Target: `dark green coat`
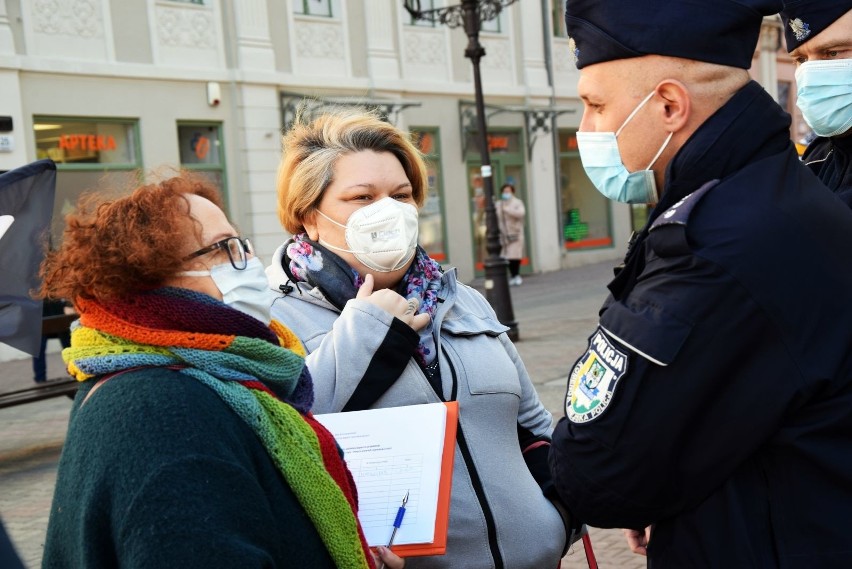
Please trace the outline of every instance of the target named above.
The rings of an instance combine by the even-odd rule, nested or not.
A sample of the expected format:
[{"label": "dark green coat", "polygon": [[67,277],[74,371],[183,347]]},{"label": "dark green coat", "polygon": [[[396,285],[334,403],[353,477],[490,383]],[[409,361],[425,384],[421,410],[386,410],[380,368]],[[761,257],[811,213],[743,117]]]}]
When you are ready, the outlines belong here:
[{"label": "dark green coat", "polygon": [[329,568],[335,567],[316,530],[255,434],[213,391],[196,380],[173,370],[155,368],[125,373],[106,381],[81,408],[81,402],[94,383],[94,379],[83,384],[76,398],[61,459],[46,540],[42,567],[95,568],[119,567],[160,568],[268,567]]}]

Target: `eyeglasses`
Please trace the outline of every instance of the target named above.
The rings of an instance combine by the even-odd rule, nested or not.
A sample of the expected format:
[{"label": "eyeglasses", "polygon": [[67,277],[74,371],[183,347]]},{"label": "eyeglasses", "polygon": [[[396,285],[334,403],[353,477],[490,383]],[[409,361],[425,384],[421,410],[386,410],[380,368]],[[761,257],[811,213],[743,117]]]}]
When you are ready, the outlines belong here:
[{"label": "eyeglasses", "polygon": [[237,270],[243,270],[247,267],[248,255],[254,256],[255,252],[253,246],[248,238],[244,239],[235,236],[229,237],[198,250],[183,259],[186,260],[193,258],[221,249],[227,252],[231,264]]}]

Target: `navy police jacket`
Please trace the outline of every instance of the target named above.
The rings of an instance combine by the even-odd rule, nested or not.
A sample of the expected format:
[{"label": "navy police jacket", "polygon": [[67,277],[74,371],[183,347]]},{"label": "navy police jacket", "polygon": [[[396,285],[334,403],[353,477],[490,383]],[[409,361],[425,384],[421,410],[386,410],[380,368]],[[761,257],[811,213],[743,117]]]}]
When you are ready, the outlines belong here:
[{"label": "navy police jacket", "polygon": [[668,166],[665,192],[649,222],[629,249],[624,267],[609,285],[611,294],[600,311],[599,327],[591,333],[589,347],[571,370],[564,417],[555,428],[549,462],[558,492],[577,520],[599,527],[642,528],[654,524],[648,550],[648,567],[803,567],[852,567],[852,541],[847,534],[852,513],[852,212],[799,161],[789,139],[789,118],[754,81],[743,88],[697,130]]}]

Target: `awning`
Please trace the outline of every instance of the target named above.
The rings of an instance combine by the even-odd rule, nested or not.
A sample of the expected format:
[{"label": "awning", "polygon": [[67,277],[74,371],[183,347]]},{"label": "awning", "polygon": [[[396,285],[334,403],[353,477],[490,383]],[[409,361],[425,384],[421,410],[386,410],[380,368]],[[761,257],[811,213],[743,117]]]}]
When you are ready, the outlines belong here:
[{"label": "awning", "polygon": [[292,125],[298,116],[310,120],[334,108],[351,107],[378,111],[382,119],[395,125],[401,111],[407,108],[421,106],[423,103],[418,102],[390,99],[369,98],[353,96],[327,97],[280,91],[280,100],[283,131],[288,130]]}]

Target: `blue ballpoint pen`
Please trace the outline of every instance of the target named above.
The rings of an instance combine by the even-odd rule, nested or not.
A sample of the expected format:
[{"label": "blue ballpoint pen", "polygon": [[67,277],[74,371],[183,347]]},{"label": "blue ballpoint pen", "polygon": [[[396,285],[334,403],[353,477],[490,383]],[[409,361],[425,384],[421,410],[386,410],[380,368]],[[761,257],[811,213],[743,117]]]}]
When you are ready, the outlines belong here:
[{"label": "blue ballpoint pen", "polygon": [[[396,534],[401,525],[406,509],[406,505],[409,498],[409,491],[407,490],[406,494],[403,499],[401,505],[398,509],[395,519],[393,523],[393,530],[387,545],[388,550],[393,543]],[[382,563],[378,569],[384,569],[384,563]]]}]

